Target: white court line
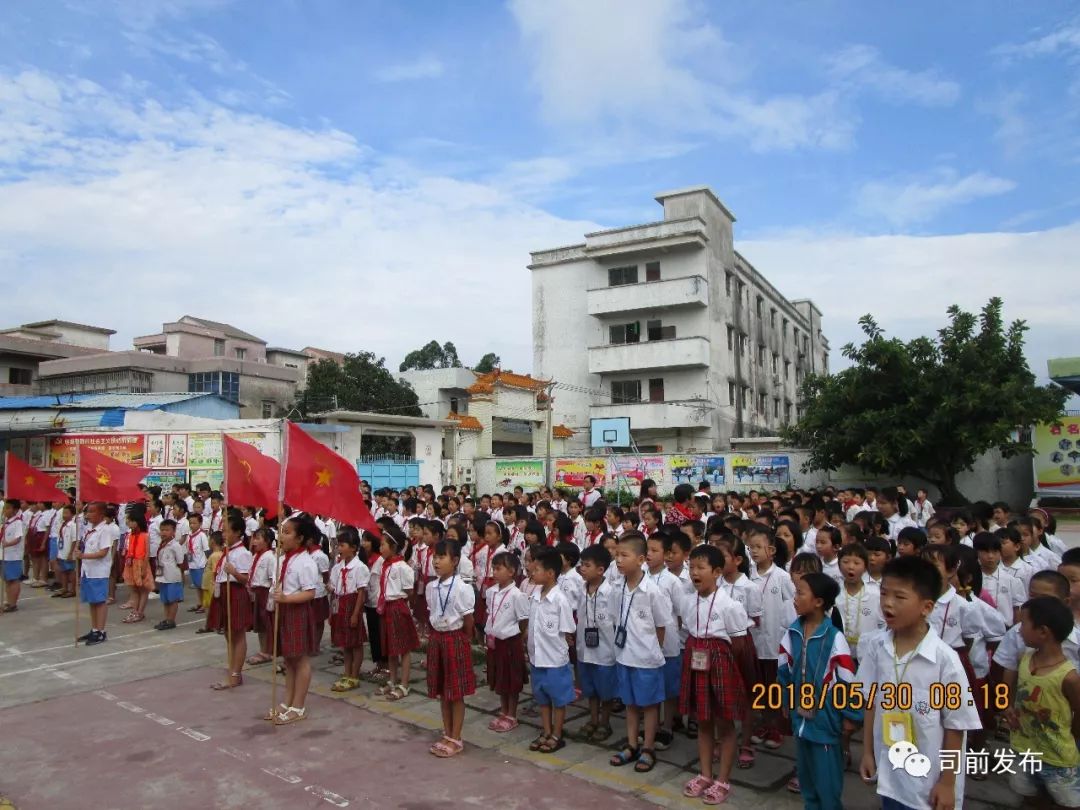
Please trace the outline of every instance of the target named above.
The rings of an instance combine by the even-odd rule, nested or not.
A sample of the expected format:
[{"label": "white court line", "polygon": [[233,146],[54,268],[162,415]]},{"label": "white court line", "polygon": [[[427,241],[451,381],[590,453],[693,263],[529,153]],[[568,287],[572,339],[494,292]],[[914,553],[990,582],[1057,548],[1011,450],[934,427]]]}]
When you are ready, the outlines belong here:
[{"label": "white court line", "polygon": [[[113,656],[166,647],[197,641],[205,640],[211,636],[205,635],[192,638],[179,640],[160,644],[148,645],[127,650],[121,650],[71,661],[52,664],[45,664],[30,668],[0,674],[0,679],[29,673],[52,670],[57,668],[73,666]],[[212,636],[216,639],[216,633]]]},{"label": "white court line", "polygon": [[349,801],[343,797],[324,788],[314,785],[305,786],[305,791],[314,795],[335,806],[344,808],[349,806]]},{"label": "white court line", "polygon": [[[9,647],[8,652],[0,653],[0,661],[4,658],[20,656],[30,656],[45,652],[71,648],[72,642],[60,645],[28,651],[21,651],[14,647]],[[157,631],[154,627],[147,630],[116,636],[110,636],[108,641],[115,641],[123,639],[142,635],[168,631]],[[177,628],[204,623],[206,619],[196,619],[191,621],[177,624]]]}]

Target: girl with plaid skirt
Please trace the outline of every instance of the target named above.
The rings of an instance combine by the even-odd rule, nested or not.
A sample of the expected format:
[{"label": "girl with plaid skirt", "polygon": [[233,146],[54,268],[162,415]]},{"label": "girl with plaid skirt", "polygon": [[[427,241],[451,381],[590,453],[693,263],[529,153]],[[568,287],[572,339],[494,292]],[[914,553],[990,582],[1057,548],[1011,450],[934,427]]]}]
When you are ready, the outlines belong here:
[{"label": "girl with plaid skirt", "polygon": [[[693,591],[683,594],[678,611],[682,625],[689,633],[684,651],[679,706],[679,712],[697,721],[700,773],[685,785],[684,796],[700,798],[708,805],[722,804],[731,792],[730,775],[735,759],[737,742],[734,723],[742,718],[746,703],[746,687],[736,665],[730,642],[733,633],[742,632],[747,626],[748,618],[743,607],[718,586],[729,554],[718,546],[700,545],[690,553],[690,574]],[[719,770],[713,774],[714,740],[719,746]]]},{"label": "girl with plaid skirt", "polygon": [[377,609],[380,619],[383,652],[387,656],[390,673],[389,680],[376,692],[390,701],[400,700],[410,693],[409,680],[411,663],[410,654],[420,646],[418,635],[408,604],[414,588],[414,571],[400,552],[407,546],[407,540],[400,530],[384,527],[380,550],[382,558]]},{"label": "girl with plaid skirt", "polygon": [[331,566],[329,558],[322,548],[323,534],[317,529],[316,537],[307,540],[306,546],[307,553],[314,562],[319,573],[319,579],[316,589],[316,595],[312,605],[316,642],[313,654],[318,654],[325,630],[325,625],[330,616],[329,596],[326,585],[328,580]]},{"label": "girl with plaid skirt", "polygon": [[271,710],[265,718],[279,725],[297,722],[306,718],[305,703],[311,680],[310,656],[317,650],[312,609],[317,584],[322,580],[314,560],[304,550],[309,540],[318,537],[318,531],[312,518],[306,514],[285,520],[278,537],[284,552],[279,571],[275,575],[271,596],[274,608],[281,611],[277,618],[278,630],[276,647],[284,659],[286,671],[285,686],[285,702]]},{"label": "girl with plaid skirt", "polygon": [[271,652],[271,635],[273,628],[273,614],[268,605],[270,589],[272,583],[274,570],[274,555],[271,549],[273,545],[274,533],[273,529],[267,527],[256,529],[251,537],[251,548],[253,555],[251,571],[248,582],[248,589],[252,596],[253,628],[258,635],[260,644],[260,653],[249,658],[246,663],[251,666],[267,663],[273,660]]},{"label": "girl with plaid skirt", "polygon": [[[499,733],[509,732],[518,726],[517,713],[520,694],[527,679],[527,665],[525,657],[523,632],[526,627],[531,608],[528,597],[515,585],[519,567],[517,555],[506,550],[493,554],[492,584],[485,593],[487,608],[485,633],[488,685],[500,698],[500,712],[489,725],[489,729]],[[486,525],[498,527],[503,532],[507,531],[499,524],[493,522]]]},{"label": "girl with plaid skirt", "polygon": [[217,608],[213,613],[217,618],[217,624],[210,629],[226,631],[229,648],[229,670],[227,680],[214,684],[212,688],[219,690],[234,688],[242,684],[242,671],[247,654],[246,633],[253,629],[253,609],[247,583],[252,564],[252,554],[244,545],[244,519],[238,511],[231,511],[223,520],[222,533],[225,539],[227,550],[217,562],[214,578],[214,597]]},{"label": "girl with plaid skirt", "polygon": [[357,556],[360,543],[358,530],[351,526],[345,526],[337,534],[337,548],[340,559],[331,570],[328,584],[331,591],[331,643],[343,651],[344,665],[343,675],[332,687],[333,691],[347,691],[358,688],[360,684],[360,669],[363,658],[363,647],[366,637],[362,616],[370,573],[368,568]]},{"label": "girl with plaid skirt", "polygon": [[483,525],[482,542],[474,552],[473,564],[477,597],[475,619],[478,633],[482,631],[486,623],[487,614],[486,595],[489,589],[496,584],[493,569],[494,559],[500,552],[505,550],[509,540],[509,533],[505,526],[495,521],[490,521]]},{"label": "girl with plaid skirt", "polygon": [[463,581],[457,572],[461,556],[460,546],[456,541],[443,540],[434,545],[433,565],[438,580],[428,583],[426,595],[431,630],[427,652],[427,684],[429,697],[440,697],[443,722],[443,739],[431,746],[430,753],[441,758],[453,757],[463,751],[462,732],[465,710],[464,697],[475,693],[475,677],[471,652],[471,640],[474,629],[475,595],[472,586]]}]

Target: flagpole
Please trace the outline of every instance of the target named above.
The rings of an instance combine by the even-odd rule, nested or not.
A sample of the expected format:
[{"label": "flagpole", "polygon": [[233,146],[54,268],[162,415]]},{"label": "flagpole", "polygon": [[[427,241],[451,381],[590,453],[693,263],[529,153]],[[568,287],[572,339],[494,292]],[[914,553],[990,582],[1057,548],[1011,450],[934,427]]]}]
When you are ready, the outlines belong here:
[{"label": "flagpole", "polygon": [[[231,588],[229,572],[226,567],[225,594],[227,651],[227,674],[228,682],[231,682],[232,672],[232,663],[231,659],[233,643],[231,613]],[[224,525],[227,519],[228,509],[228,502],[227,493],[223,493],[221,512],[221,527],[223,536]],[[224,444],[224,432],[222,438],[223,470],[225,477],[223,483],[227,482],[227,461]],[[225,565],[228,566],[229,541],[225,542]]]},{"label": "flagpole", "polygon": [[[283,522],[285,518],[283,497],[284,491],[285,470],[287,463],[287,438],[286,419],[281,421],[280,454],[281,458],[279,484],[278,523],[278,530],[275,540],[275,571],[274,590],[283,586],[281,574],[281,551],[282,545],[280,537]],[[281,607],[275,598],[273,624],[272,655],[271,704],[269,716],[272,720],[276,718],[277,710],[277,678],[279,635],[279,626]]]},{"label": "flagpole", "polygon": [[[79,548],[80,554],[76,559],[75,596],[75,605],[74,646],[78,646],[81,596],[80,592],[81,580],[81,548]],[[80,445],[76,443],[76,479],[75,484],[76,488],[75,507],[77,509],[80,499],[81,490],[80,486],[81,472],[80,466],[81,458]],[[77,547],[79,543],[78,532],[78,512],[75,516],[76,537],[74,541]]]},{"label": "flagpole", "polygon": [[[10,492],[9,459],[11,451],[7,450],[4,457],[4,467],[5,503],[8,499],[8,493]],[[6,566],[6,539],[4,536],[5,532],[0,531],[0,571]],[[0,600],[6,606],[6,580],[4,583],[5,591]]]}]

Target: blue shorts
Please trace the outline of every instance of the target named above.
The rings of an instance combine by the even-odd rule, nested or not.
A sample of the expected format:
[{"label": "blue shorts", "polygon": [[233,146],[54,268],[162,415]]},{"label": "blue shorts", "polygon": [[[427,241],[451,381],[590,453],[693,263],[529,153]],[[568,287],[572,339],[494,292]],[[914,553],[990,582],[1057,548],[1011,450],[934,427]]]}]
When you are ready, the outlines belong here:
[{"label": "blue shorts", "polygon": [[18,560],[7,560],[3,561],[3,580],[8,581],[20,581],[23,571],[23,563],[21,559]]},{"label": "blue shorts", "polygon": [[94,578],[90,578],[83,576],[80,583],[80,602],[93,605],[107,602],[109,577]]},{"label": "blue shorts", "polygon": [[160,601],[166,605],[181,602],[183,601],[183,583],[158,583]]},{"label": "blue shorts", "polygon": [[58,538],[54,537],[50,537],[48,540],[48,558],[50,561],[58,559]]},{"label": "blue shorts", "polygon": [[616,663],[616,668],[618,687],[618,696],[626,706],[647,707],[662,703],[665,699],[664,676],[664,667],[648,668],[632,667]]},{"label": "blue shorts", "polygon": [[193,586],[201,591],[203,578],[204,568],[189,568],[189,572]]},{"label": "blue shorts", "polygon": [[73,560],[65,560],[59,559],[60,570],[64,572],[71,572],[75,571],[76,567],[76,562]]},{"label": "blue shorts", "polygon": [[572,670],[569,664],[559,667],[531,667],[532,690],[535,703],[541,706],[563,707],[573,702],[575,695]]},{"label": "blue shorts", "polygon": [[665,664],[663,668],[663,674],[665,699],[673,699],[679,696],[681,686],[682,668],[683,656],[676,656],[665,659]]},{"label": "blue shorts", "polygon": [[582,695],[591,698],[598,698],[603,701],[611,700],[617,695],[617,678],[614,665],[604,665],[588,663],[579,661],[577,666]]}]

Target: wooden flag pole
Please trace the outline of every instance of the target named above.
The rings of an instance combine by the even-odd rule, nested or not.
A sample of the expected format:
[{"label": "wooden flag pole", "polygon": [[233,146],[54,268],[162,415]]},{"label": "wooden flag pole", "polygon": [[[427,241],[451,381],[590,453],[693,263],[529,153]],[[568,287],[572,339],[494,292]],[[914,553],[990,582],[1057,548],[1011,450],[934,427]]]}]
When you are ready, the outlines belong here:
[{"label": "wooden flag pole", "polygon": [[[6,567],[6,539],[4,536],[5,532],[0,529],[0,572]],[[8,460],[11,450],[5,451],[4,461],[5,503],[7,499],[7,488],[10,487],[10,480],[8,468]],[[3,583],[4,588],[4,592],[0,601],[5,607],[7,604],[6,579]]]},{"label": "wooden flag pole", "polygon": [[[275,576],[272,592],[283,587],[281,567],[281,552],[282,548],[281,535],[282,525],[285,519],[284,504],[284,493],[285,471],[287,463],[287,420],[282,419],[279,452],[281,457],[279,487],[278,518],[277,533],[275,539]],[[281,607],[276,597],[274,603],[272,650],[271,707],[267,717],[272,721],[277,718],[277,677],[279,637],[279,627]]]},{"label": "wooden flag pole", "polygon": [[[79,555],[76,559],[75,595],[74,628],[74,646],[78,646],[79,633],[81,593],[81,554],[83,550],[79,545],[78,526],[79,515],[76,511],[75,518],[76,533],[75,542]],[[80,499],[80,462],[79,445],[76,445],[76,485],[75,508],[77,509]]]},{"label": "wooden flag pole", "polygon": [[[229,541],[225,541],[224,564],[226,576],[225,583],[224,604],[226,615],[227,659],[227,682],[231,683],[233,673],[231,656],[233,652],[233,644],[231,610],[231,590],[230,577],[227,567],[229,563],[228,556],[229,550]],[[227,518],[228,505],[224,496],[221,511],[221,523],[222,531]]]}]

